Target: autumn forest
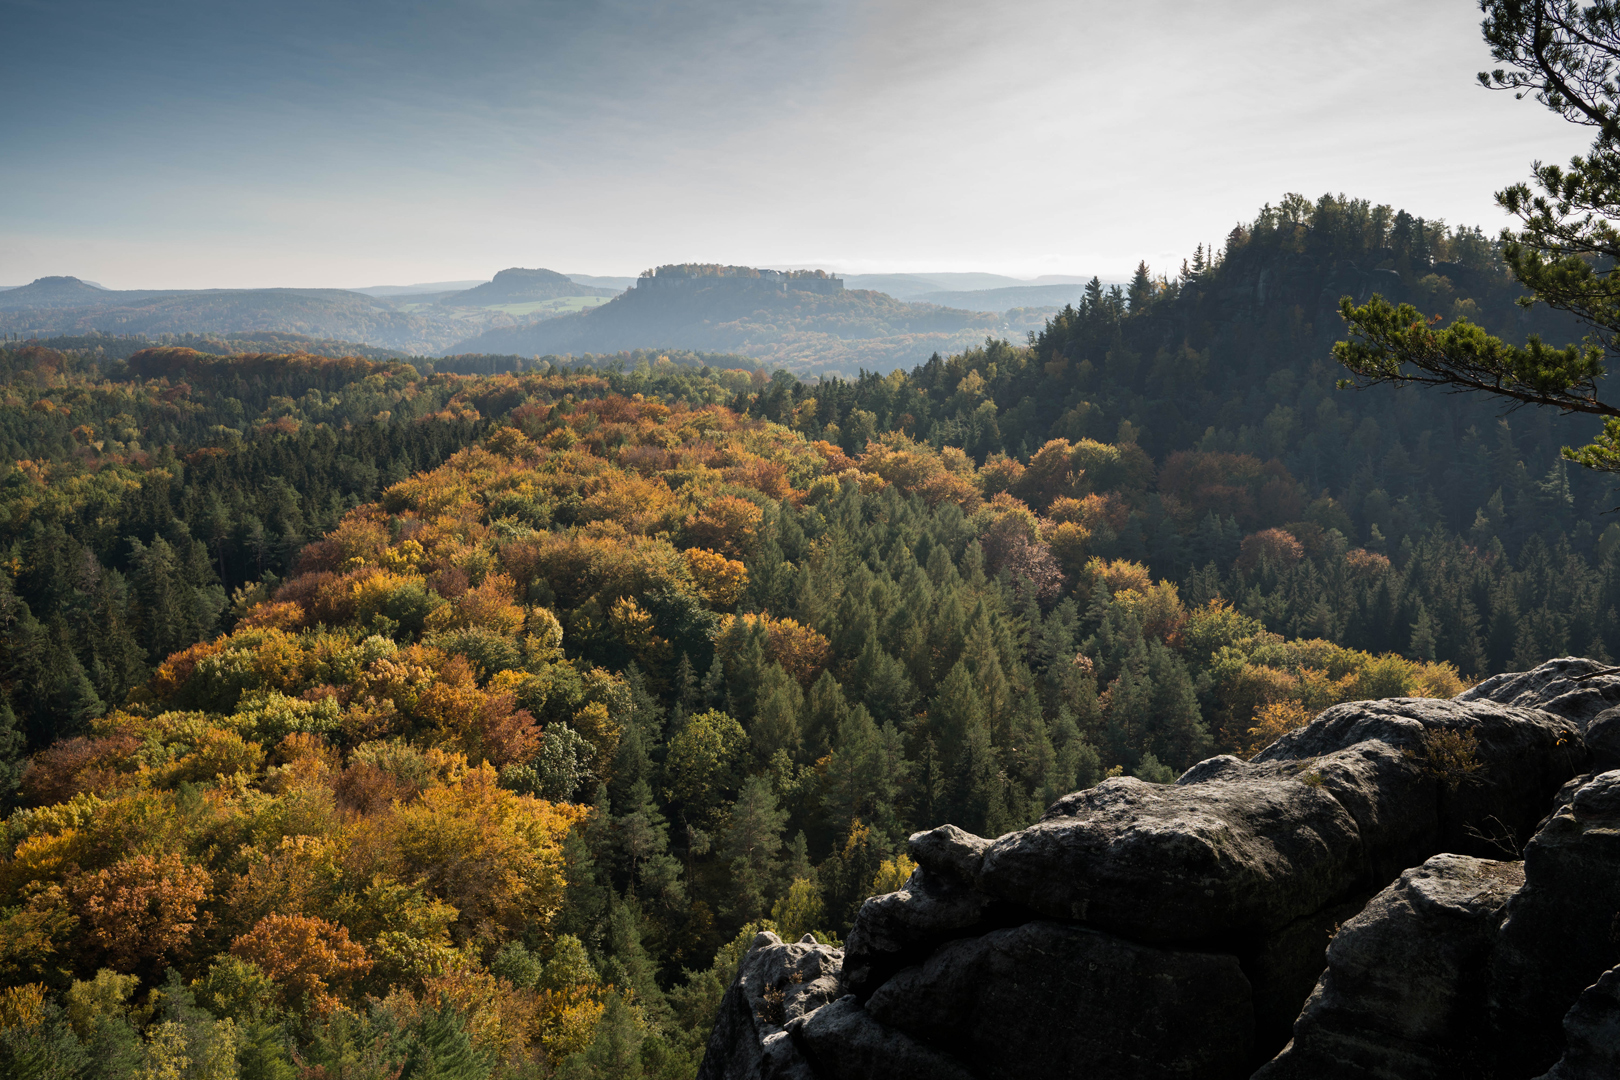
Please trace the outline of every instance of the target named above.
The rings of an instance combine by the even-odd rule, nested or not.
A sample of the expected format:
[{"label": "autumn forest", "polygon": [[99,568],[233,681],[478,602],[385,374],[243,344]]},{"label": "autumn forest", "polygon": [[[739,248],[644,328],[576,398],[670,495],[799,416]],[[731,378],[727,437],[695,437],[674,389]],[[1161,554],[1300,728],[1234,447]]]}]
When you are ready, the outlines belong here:
[{"label": "autumn forest", "polygon": [[1620,658],[1620,524],[1604,524],[1615,498],[1600,477],[1567,468],[1557,448],[1590,437],[1582,422],[1414,389],[1337,390],[1338,297],[1396,296],[1503,333],[1571,334],[1558,315],[1523,308],[1493,240],[1361,200],[1289,196],[1170,274],[1142,266],[1129,286],[1093,286],[1023,342],[997,340],[905,370],[815,381],[726,357],[664,351],[437,366],[397,359],[148,348],[129,354],[95,338],[9,343],[0,358],[0,1073],[22,1077],[393,1078],[692,1077],[735,964],[758,929],[837,942],[864,899],[908,877],[907,834],[948,822],[988,837],[1028,825],[1061,795],[1120,773],[1163,784],[1212,753],[1250,754],[1341,700],[1455,694],[1479,678],[1566,653]]}]

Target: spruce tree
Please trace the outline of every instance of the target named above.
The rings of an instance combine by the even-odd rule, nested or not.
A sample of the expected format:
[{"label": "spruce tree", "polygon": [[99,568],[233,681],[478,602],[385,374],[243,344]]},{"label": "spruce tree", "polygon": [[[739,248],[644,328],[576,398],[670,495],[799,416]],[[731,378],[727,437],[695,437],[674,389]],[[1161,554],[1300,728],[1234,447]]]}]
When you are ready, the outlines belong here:
[{"label": "spruce tree", "polygon": [[491,1075],[491,1066],[486,1057],[474,1048],[462,1012],[446,1000],[422,1017],[409,1033],[407,1058],[399,1080],[485,1080]]},{"label": "spruce tree", "polygon": [[719,855],[730,865],[732,882],[730,906],[735,922],[746,922],[762,917],[769,909],[768,899],[777,885],[782,834],[788,816],[779,807],[769,779],[755,775],[745,781],[732,808],[719,845]]},{"label": "spruce tree", "polygon": [[762,765],[780,751],[784,751],[791,757],[796,756],[801,746],[800,715],[804,707],[804,696],[798,684],[779,664],[773,663],[765,668],[760,679],[756,711],[749,731],[756,761]]}]

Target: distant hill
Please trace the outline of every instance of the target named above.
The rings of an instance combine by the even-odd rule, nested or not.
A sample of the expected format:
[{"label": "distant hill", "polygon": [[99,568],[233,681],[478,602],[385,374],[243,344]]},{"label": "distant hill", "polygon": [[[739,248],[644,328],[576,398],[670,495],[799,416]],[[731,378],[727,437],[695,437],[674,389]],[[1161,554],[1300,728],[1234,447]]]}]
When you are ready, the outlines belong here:
[{"label": "distant hill", "polygon": [[566,275],[576,283],[612,289],[616,293],[624,290],[633,287],[637,279],[633,277],[588,275],[571,273]]},{"label": "distant hill", "polygon": [[[491,329],[603,302],[613,291],[575,283],[544,270],[549,279],[526,282],[520,279],[477,304],[438,305],[442,296],[398,295],[380,297],[345,289],[158,290],[102,290],[74,277],[42,278],[30,284],[0,292],[0,331],[39,335],[102,333],[160,336],[287,333],[325,340],[366,343],[378,348],[416,354],[437,354],[453,343]],[[532,294],[554,287],[562,295],[540,300]],[[501,295],[517,295],[502,307]],[[483,283],[456,296],[489,287]]]},{"label": "distant hill", "polygon": [[155,294],[148,292],[130,294],[106,290],[71,276],[40,277],[29,284],[5,290],[0,297],[0,310],[15,310],[24,308],[57,309],[109,304],[127,296],[147,297]]},{"label": "distant hill", "polygon": [[860,368],[885,371],[923,361],[934,351],[949,352],[981,342],[985,336],[1018,336],[1043,324],[1045,315],[1023,315],[1016,326],[999,316],[903,301],[878,291],[845,289],[841,280],[816,272],[784,274],[745,267],[665,266],[610,302],[588,311],[511,328],[492,330],[453,345],[447,352],[512,353],[527,355],[568,355],[613,353],[644,348],[669,348],[740,353],[806,373],[839,371],[850,375]]},{"label": "distant hill", "polygon": [[920,302],[981,311],[1004,311],[1012,308],[1058,306],[1079,302],[1085,288],[1084,284],[1050,284],[1046,285],[1027,285],[965,291],[940,291],[925,293],[913,298]]},{"label": "distant hill", "polygon": [[909,300],[921,295],[949,287],[920,276],[900,274],[863,274],[845,276],[846,287],[850,289],[869,290],[881,292],[899,299]]},{"label": "distant hill", "polygon": [[438,322],[396,310],[384,301],[341,289],[288,289],[128,292],[95,290],[74,279],[47,280],[0,294],[0,329],[38,334],[131,333],[152,336],[171,334],[239,334],[271,331],[307,335],[315,338],[367,342],[373,345],[422,353],[435,352],[466,332],[467,325],[445,320]]},{"label": "distant hill", "polygon": [[35,340],[39,344],[60,352],[85,353],[100,361],[126,359],[140,351],[155,347],[184,348],[215,355],[306,353],[330,357],[356,356],[372,360],[411,360],[422,366],[426,358],[400,350],[384,348],[359,343],[277,331],[263,331],[240,334],[166,334],[149,337],[143,334],[91,332],[83,334],[46,336]]},{"label": "distant hill", "polygon": [[409,295],[438,294],[467,290],[486,283],[484,279],[427,283],[399,286],[376,286],[346,290],[380,298]]},{"label": "distant hill", "polygon": [[612,297],[621,290],[578,284],[565,275],[544,269],[510,268],[497,273],[490,282],[445,297],[438,302],[445,305],[479,307],[579,296]]},{"label": "distant hill", "polygon": [[[943,272],[939,273],[844,275],[847,287],[853,289],[870,289],[883,292],[900,299],[957,306],[975,306],[986,301],[976,295],[987,291],[1057,285],[1082,285],[1089,277],[1048,275],[1028,280],[981,272]],[[969,305],[933,297],[963,295],[974,297]],[[978,310],[999,310],[1030,305],[1022,302],[1009,302]],[[1068,300],[1055,301],[1060,306]]]}]

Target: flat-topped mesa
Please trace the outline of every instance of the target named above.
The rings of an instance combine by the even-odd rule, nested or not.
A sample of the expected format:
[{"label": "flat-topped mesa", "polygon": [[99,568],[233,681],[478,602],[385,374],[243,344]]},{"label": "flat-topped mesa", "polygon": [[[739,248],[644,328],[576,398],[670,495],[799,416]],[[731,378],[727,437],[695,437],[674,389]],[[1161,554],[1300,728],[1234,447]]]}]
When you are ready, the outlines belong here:
[{"label": "flat-topped mesa", "polygon": [[[1434,1043],[1402,1049],[1412,1061],[1442,1061],[1462,1043],[1469,1054],[1496,1037],[1488,1017],[1520,1016],[1536,1025],[1538,1069],[1557,1056],[1555,1022],[1611,961],[1614,944],[1565,940],[1595,934],[1593,914],[1613,889],[1570,890],[1581,866],[1606,866],[1608,788],[1591,780],[1592,763],[1620,757],[1620,677],[1592,661],[1566,657],[1520,675],[1498,677],[1453,700],[1393,699],[1338,705],[1249,760],[1209,758],[1166,786],[1119,777],[1060,799],[1031,827],[990,840],[948,825],[913,835],[908,848],[919,867],[899,891],[867,900],[836,963],[841,998],[788,1022],[771,1042],[782,1068],[736,1071],[738,1027],[716,1028],[705,1077],[919,1075],[1241,1078],[1283,1050],[1299,1019],[1302,1042],[1285,1076],[1330,1059],[1334,1039],[1375,1050],[1384,1029]],[[1452,937],[1431,941],[1440,974],[1410,992],[1451,1011],[1427,1019],[1399,1016],[1402,987],[1357,973],[1431,924]],[[1589,957],[1536,983],[1536,951],[1545,940]],[[1300,1011],[1325,969],[1324,951],[1340,925],[1359,928],[1338,950],[1339,973],[1317,990],[1308,1023]],[[1595,994],[1574,1031],[1589,1043],[1611,994]],[[1436,988],[1449,979],[1472,983],[1453,1000]],[[1556,984],[1558,1001],[1535,999],[1541,983]],[[1490,1010],[1479,1008],[1490,970]],[[1531,863],[1512,861],[1529,843]]]},{"label": "flat-topped mesa", "polygon": [[844,291],[844,281],[821,270],[803,270],[783,271],[716,264],[668,264],[643,274],[636,282],[636,289],[660,290],[672,288],[718,287],[741,291],[762,290],[785,292],[837,293]]}]

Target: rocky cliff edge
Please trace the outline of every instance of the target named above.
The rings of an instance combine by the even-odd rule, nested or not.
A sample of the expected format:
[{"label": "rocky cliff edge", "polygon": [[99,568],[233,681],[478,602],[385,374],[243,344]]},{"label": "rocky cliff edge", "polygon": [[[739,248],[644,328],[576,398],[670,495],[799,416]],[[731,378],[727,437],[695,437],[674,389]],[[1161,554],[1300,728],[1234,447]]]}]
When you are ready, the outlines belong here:
[{"label": "rocky cliff edge", "polygon": [[1584,1080],[1620,1076],[1620,671],[1577,657],[1490,679],[1453,700],[1393,699],[1337,705],[1247,762],[1226,755],[1201,762],[1169,786],[1118,777],[1060,799],[1030,828],[989,840],[947,825],[910,837],[918,868],[900,891],[866,900],[843,950],[759,934],[728,991],[699,1075],[702,1080],[1045,1077],[1312,1080],[1363,1077]]}]

